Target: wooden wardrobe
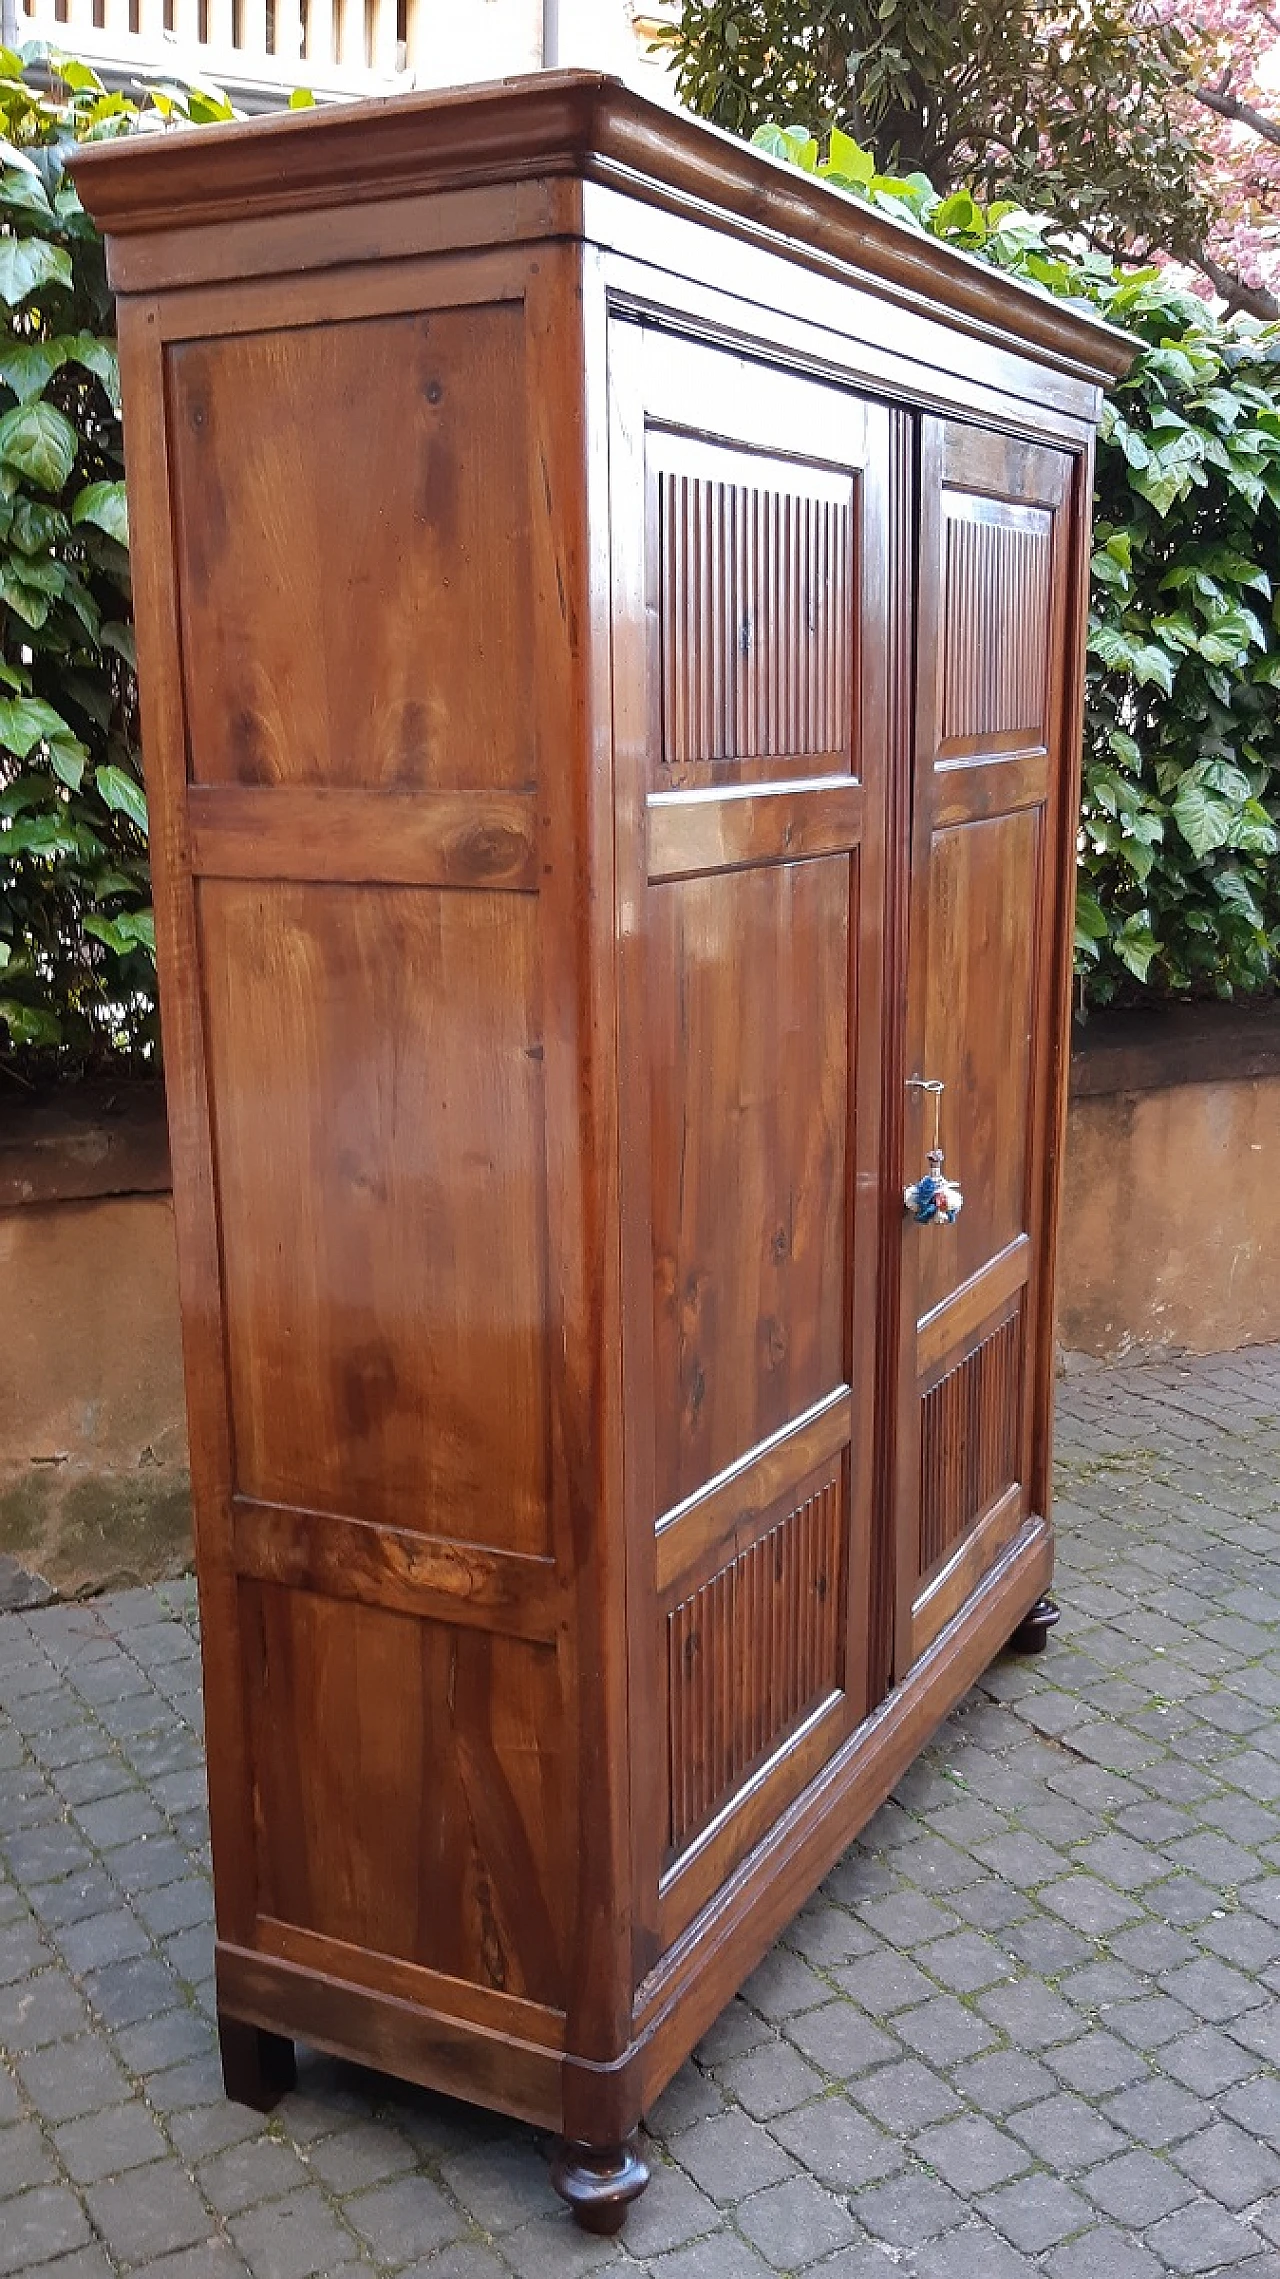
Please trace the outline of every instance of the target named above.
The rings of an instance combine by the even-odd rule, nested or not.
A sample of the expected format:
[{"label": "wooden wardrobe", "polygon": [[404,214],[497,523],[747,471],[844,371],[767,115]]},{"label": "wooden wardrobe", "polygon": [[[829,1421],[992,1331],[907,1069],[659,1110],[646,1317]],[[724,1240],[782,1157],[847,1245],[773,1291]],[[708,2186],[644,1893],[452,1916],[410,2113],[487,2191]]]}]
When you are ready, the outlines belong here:
[{"label": "wooden wardrobe", "polygon": [[[633,2131],[701,2033],[1049,1583],[1053,1253],[1065,1085],[1092,439],[1102,389],[1130,360],[1122,335],[605,78],[569,73],[97,147],[74,160],[82,196],[107,233],[119,331],[202,1606],[222,2043],[229,2093],[265,2104],[289,2082],[295,2037],[561,2132],[557,2183],[589,2225],[613,2229],[646,2176]],[[902,1201],[933,1143],[935,1104],[960,1220],[921,1227]]]}]

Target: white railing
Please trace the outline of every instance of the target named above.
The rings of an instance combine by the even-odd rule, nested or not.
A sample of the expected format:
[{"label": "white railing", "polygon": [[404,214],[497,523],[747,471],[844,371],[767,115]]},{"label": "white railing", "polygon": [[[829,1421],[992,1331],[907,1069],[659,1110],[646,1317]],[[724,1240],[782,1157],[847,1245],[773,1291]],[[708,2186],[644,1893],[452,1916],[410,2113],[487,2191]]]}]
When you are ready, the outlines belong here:
[{"label": "white railing", "polygon": [[493,78],[559,64],[581,64],[618,71],[655,94],[667,93],[667,74],[646,53],[660,9],[630,0],[4,0],[4,36],[9,45],[39,39],[93,64],[113,84],[166,76],[215,81],[239,104],[253,109],[282,102],[293,88],[307,87],[320,99],[347,98]]}]

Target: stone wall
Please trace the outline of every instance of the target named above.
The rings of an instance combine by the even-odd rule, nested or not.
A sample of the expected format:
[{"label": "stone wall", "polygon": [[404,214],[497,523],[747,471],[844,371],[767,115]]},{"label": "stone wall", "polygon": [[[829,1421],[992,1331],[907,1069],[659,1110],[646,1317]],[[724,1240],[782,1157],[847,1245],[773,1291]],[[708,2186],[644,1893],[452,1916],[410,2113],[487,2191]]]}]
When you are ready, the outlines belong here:
[{"label": "stone wall", "polygon": [[90,1092],[68,1102],[7,1103],[0,1135],[0,1289],[3,1293],[4,1365],[0,1372],[0,1552],[67,1593],[91,1585],[151,1580],[181,1572],[189,1564],[190,1520],[172,1209],[159,1087]]}]

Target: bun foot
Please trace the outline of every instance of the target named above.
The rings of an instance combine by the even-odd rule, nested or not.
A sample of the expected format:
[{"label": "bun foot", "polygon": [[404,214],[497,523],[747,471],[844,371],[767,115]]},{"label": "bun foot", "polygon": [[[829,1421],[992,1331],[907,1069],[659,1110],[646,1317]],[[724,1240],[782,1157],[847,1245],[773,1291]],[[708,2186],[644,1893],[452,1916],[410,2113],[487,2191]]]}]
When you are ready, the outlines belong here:
[{"label": "bun foot", "polygon": [[561,2146],[552,2166],[551,2177],[555,2190],[568,2203],[578,2224],[589,2233],[608,2236],[619,2232],[630,2204],[644,2191],[651,2174],[632,2137],[626,2144],[598,2147],[568,2142]]},{"label": "bun foot", "polygon": [[217,2021],[225,2093],[230,2100],[266,2114],[297,2084],[293,2041],[220,2013]]},{"label": "bun foot", "polygon": [[1027,1654],[1044,1652],[1050,1632],[1060,1619],[1058,1607],[1049,1597],[1042,1597],[1034,1605],[1014,1632],[1009,1642],[1012,1651]]}]

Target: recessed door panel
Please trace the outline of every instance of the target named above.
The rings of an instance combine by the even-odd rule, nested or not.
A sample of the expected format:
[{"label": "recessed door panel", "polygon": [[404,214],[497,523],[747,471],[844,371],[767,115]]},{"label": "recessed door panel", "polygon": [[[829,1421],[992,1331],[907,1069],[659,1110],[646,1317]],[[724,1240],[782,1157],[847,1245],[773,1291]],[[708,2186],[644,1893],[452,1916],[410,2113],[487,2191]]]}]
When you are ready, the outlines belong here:
[{"label": "recessed door panel", "polygon": [[662,883],[649,891],[649,936],[655,1521],[845,1382],[846,1171],[849,1075],[850,856],[831,857]]},{"label": "recessed door panel", "polygon": [[1060,866],[1050,861],[1070,781],[1064,664],[1073,462],[1066,452],[929,419],[922,423],[917,704],[904,1127],[908,1178],[920,1176],[936,1134],[965,1205],[954,1225],[903,1223],[900,1382],[896,1484],[896,1672],[901,1677],[1012,1542],[1030,1514],[1029,1457],[1040,1284],[1045,1265],[1049,1082],[1059,984]]}]

